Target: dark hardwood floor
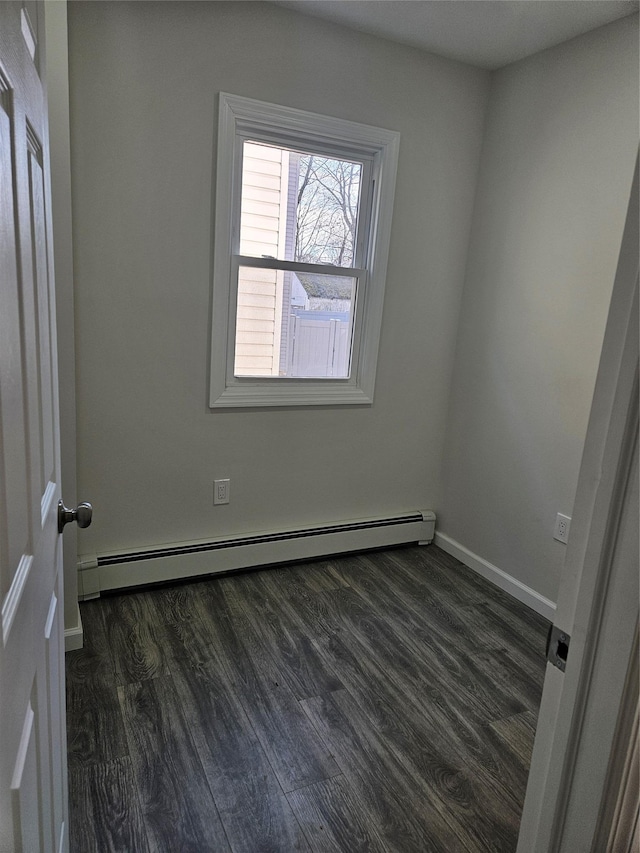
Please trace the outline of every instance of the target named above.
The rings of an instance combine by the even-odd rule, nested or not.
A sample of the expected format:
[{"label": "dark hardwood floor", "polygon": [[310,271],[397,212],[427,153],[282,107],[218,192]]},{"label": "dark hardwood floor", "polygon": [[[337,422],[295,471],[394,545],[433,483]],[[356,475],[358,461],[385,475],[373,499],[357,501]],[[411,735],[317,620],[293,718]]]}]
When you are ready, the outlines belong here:
[{"label": "dark hardwood floor", "polygon": [[81,604],[86,648],[67,654],[67,682],[71,852],[128,853],[276,853],[281,851],[435,853],[515,852],[544,671],[546,622],[432,544],[271,569],[109,597]]}]

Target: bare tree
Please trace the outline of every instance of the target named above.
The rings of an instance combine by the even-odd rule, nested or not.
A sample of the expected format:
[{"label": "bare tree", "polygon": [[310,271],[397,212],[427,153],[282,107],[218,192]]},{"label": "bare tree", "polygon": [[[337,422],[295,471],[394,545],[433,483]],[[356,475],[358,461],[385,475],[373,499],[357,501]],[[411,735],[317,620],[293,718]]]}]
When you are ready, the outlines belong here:
[{"label": "bare tree", "polygon": [[295,259],[306,263],[325,263],[340,266],[353,265],[360,184],[361,164],[313,155],[301,155],[300,161],[296,216],[296,230]]}]

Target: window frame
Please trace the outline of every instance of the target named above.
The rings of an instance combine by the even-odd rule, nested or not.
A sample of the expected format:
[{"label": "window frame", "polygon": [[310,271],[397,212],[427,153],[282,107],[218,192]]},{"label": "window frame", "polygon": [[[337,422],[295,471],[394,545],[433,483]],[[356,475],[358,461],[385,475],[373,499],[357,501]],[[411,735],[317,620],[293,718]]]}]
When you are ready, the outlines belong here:
[{"label": "window frame", "polygon": [[[329,405],[369,405],[373,399],[388,257],[400,133],[220,92],[215,203],[215,220],[212,275],[213,280],[210,391],[210,408]],[[248,140],[354,160],[364,164],[354,268],[243,256],[239,254],[243,143]],[[251,377],[234,375],[238,269],[245,266],[356,277],[350,377],[346,378]]]}]

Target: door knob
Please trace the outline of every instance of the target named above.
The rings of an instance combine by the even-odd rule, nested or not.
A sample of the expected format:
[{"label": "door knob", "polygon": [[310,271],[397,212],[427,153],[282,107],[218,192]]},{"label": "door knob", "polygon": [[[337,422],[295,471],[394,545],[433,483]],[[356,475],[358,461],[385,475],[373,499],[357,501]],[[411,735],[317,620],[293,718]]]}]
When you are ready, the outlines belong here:
[{"label": "door knob", "polygon": [[91,524],[92,518],[92,505],[87,502],[82,502],[74,509],[69,509],[65,507],[63,501],[59,499],[58,506],[58,532],[62,533],[64,526],[70,522],[76,521],[79,528],[86,528]]}]

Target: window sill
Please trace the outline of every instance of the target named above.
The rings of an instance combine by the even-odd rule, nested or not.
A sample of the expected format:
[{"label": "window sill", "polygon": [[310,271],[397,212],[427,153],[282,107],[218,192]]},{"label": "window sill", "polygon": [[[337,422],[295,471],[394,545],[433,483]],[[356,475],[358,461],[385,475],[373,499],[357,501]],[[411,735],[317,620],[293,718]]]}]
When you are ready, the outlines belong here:
[{"label": "window sill", "polygon": [[373,394],[368,394],[362,389],[345,381],[320,380],[316,382],[301,383],[294,380],[276,380],[263,383],[240,383],[228,386],[217,396],[212,395],[210,407],[214,409],[223,408],[326,406],[349,405],[371,405],[373,401]]}]

